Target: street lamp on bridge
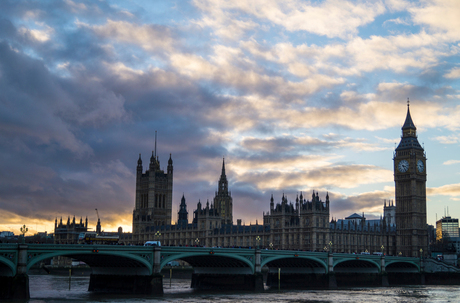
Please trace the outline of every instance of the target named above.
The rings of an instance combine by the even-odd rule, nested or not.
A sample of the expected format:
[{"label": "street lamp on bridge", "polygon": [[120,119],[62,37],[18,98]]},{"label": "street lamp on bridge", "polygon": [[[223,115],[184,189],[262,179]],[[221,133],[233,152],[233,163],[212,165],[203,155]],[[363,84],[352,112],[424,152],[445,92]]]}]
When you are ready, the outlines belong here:
[{"label": "street lamp on bridge", "polygon": [[157,231],[155,234],[155,236],[158,242],[160,239],[161,233],[159,232],[161,231]]},{"label": "street lamp on bridge", "polygon": [[199,241],[201,241],[197,238],[196,237],[195,241],[197,248],[199,245]]},{"label": "street lamp on bridge", "polygon": [[259,249],[259,244],[261,239],[260,236],[258,236],[256,237],[257,247],[256,245],[257,249]]},{"label": "street lamp on bridge", "polygon": [[28,227],[27,229],[26,225],[23,225],[20,229],[20,230],[22,234],[22,240],[21,238],[22,243],[25,243],[25,235],[28,231]]},{"label": "street lamp on bridge", "polygon": [[272,251],[273,249],[273,243],[270,243],[269,246]]},{"label": "street lamp on bridge", "polygon": [[384,245],[381,246],[382,256],[384,255]]},{"label": "street lamp on bridge", "polygon": [[329,247],[329,252],[332,252],[332,245],[333,245],[332,241],[329,241],[329,245],[328,243]]}]

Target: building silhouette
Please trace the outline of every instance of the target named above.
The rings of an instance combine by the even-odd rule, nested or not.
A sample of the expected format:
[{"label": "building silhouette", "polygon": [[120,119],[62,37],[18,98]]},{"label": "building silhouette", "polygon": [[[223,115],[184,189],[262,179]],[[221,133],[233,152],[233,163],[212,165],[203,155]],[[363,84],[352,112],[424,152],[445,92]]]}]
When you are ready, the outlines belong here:
[{"label": "building silhouette", "polygon": [[397,249],[405,256],[418,256],[428,249],[428,244],[426,216],[426,182],[427,178],[426,169],[426,156],[424,150],[417,140],[416,129],[410,114],[408,99],[406,119],[402,128],[402,135],[401,140],[394,153],[394,170],[395,192],[396,207]]},{"label": "building silhouette", "polygon": [[172,160],[170,155],[167,174],[160,170],[158,158],[153,153],[149,170],[142,174],[142,161],[139,156],[137,171],[135,208],[133,215],[133,237],[129,243],[141,244],[149,240],[160,240],[162,245],[185,246],[254,247],[281,249],[342,252],[347,253],[373,252],[393,255],[418,256],[428,251],[426,216],[426,157],[423,149],[418,142],[415,128],[408,106],[406,119],[402,128],[401,141],[394,153],[395,201],[383,202],[383,217],[376,220],[367,220],[365,215],[354,214],[344,219],[330,219],[330,204],[329,193],[323,201],[318,192],[313,191],[311,197],[307,199],[301,192],[292,203],[283,193],[280,202],[276,203],[272,194],[269,204],[269,211],[263,214],[263,224],[242,225],[240,219],[233,223],[233,203],[225,170],[225,159],[222,163],[222,169],[214,199],[204,205],[199,200],[193,214],[193,220],[189,223],[186,199],[182,194],[177,224],[171,224],[172,184]]},{"label": "building silhouette", "polygon": [[80,233],[88,232],[88,219],[86,218],[84,224],[82,218],[80,218],[80,222],[75,222],[75,216],[73,216],[72,222],[69,215],[66,225],[62,223],[62,216],[58,224],[57,218],[55,219],[54,238],[54,244],[78,244],[78,238]]}]

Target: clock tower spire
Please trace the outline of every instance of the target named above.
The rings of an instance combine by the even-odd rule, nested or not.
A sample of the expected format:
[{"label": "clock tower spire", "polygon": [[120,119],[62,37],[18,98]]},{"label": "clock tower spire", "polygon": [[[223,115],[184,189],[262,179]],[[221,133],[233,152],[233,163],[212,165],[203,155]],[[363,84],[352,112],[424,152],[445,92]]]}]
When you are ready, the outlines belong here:
[{"label": "clock tower spire", "polygon": [[424,150],[418,141],[416,133],[416,128],[411,118],[408,99],[406,119],[402,127],[402,135],[401,140],[394,153],[394,180],[395,182],[396,216],[397,246],[397,253],[401,252],[405,256],[410,256],[415,257],[428,250],[426,219],[426,182],[427,178],[426,169],[426,156]]}]

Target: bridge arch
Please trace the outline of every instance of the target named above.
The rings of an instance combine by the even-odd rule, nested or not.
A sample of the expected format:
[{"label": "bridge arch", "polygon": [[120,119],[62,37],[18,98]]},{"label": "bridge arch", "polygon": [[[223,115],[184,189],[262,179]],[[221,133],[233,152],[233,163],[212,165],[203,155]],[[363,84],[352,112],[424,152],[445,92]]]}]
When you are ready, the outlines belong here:
[{"label": "bridge arch", "polygon": [[30,257],[27,266],[27,271],[34,265],[44,260],[59,256],[70,257],[84,262],[92,268],[111,267],[106,264],[117,264],[116,261],[121,262],[127,267],[140,268],[146,268],[140,270],[143,274],[150,275],[153,273],[153,268],[149,261],[137,255],[126,253],[107,251],[100,251],[96,253],[91,250],[83,250],[79,251],[56,251],[47,253],[43,253],[33,257]]},{"label": "bridge arch", "polygon": [[0,257],[0,276],[12,276],[16,275],[16,266],[13,261],[12,261],[5,257],[1,256]]},{"label": "bridge arch", "polygon": [[377,273],[381,272],[381,267],[379,262],[375,260],[371,259],[360,259],[358,256],[353,258],[343,258],[334,260],[333,267],[333,271],[338,273],[343,272],[341,273],[347,272],[354,273],[352,272],[361,273]]},{"label": "bridge arch", "polygon": [[386,264],[385,270],[388,272],[420,272],[420,266],[417,262],[411,261],[398,260],[394,260],[392,261],[388,261]]},{"label": "bridge arch", "polygon": [[219,252],[220,253],[212,253],[212,254],[208,251],[201,251],[199,252],[186,252],[174,254],[170,254],[162,258],[160,268],[161,270],[168,262],[179,259],[187,262],[193,267],[205,267],[207,263],[212,263],[215,265],[220,265],[220,267],[224,267],[228,268],[233,267],[248,267],[251,273],[255,272],[254,271],[254,265],[251,260],[248,259],[244,256],[235,254]]},{"label": "bridge arch", "polygon": [[323,260],[315,257],[309,256],[302,256],[300,255],[296,257],[290,256],[280,255],[282,256],[272,256],[264,258],[261,262],[261,267],[266,265],[270,268],[289,268],[293,271],[305,272],[305,271],[317,273],[327,273],[328,268],[327,263]]}]

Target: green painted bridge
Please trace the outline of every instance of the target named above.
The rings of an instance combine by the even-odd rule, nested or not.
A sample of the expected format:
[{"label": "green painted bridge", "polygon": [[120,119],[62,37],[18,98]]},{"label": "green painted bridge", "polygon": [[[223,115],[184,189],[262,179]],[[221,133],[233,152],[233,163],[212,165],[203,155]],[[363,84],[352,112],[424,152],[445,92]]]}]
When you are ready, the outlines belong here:
[{"label": "green painted bridge", "polygon": [[387,285],[387,275],[393,273],[401,274],[405,273],[418,274],[423,270],[423,263],[417,258],[379,256],[298,251],[227,248],[119,246],[107,245],[61,245],[39,244],[0,244],[0,277],[8,284],[7,296],[18,298],[29,298],[27,272],[33,267],[48,259],[59,256],[67,257],[85,262],[92,269],[89,291],[115,291],[141,293],[163,293],[161,269],[169,262],[175,260],[184,260],[193,267],[191,286],[198,288],[230,288],[264,290],[263,273],[267,273],[266,286],[278,285],[280,276],[285,286],[292,285],[332,288],[337,287],[336,277],[343,276],[350,278],[365,277],[366,281],[372,280],[374,284]]}]

